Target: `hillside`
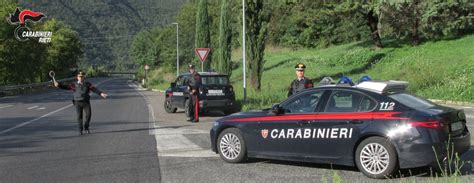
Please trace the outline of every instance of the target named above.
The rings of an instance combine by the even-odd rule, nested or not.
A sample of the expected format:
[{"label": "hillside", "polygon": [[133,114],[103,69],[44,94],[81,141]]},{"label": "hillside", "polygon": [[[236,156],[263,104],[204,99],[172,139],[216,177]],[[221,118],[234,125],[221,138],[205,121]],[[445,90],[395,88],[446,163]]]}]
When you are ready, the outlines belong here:
[{"label": "hillside", "polygon": [[110,69],[122,69],[132,66],[129,57],[129,48],[135,34],[141,30],[157,26],[167,26],[172,23],[178,10],[187,0],[99,0],[65,1],[67,0],[47,1],[20,0],[19,3],[22,7],[28,8],[45,13],[49,19],[54,18],[64,21],[71,26],[74,30],[78,32],[84,45],[85,56],[84,61],[87,63],[99,65],[106,65]]},{"label": "hillside", "polygon": [[[426,98],[474,102],[474,48],[472,44],[474,40],[474,34],[457,39],[423,43],[417,47],[388,40],[384,41],[386,48],[374,50],[370,43],[359,42],[332,47],[325,49],[303,49],[299,50],[279,49],[268,49],[265,56],[265,69],[262,80],[262,92],[248,90],[249,101],[244,106],[244,110],[268,107],[272,104],[285,99],[288,86],[295,76],[294,65],[301,62],[307,65],[305,76],[313,79],[317,84],[323,76],[330,76],[337,80],[341,75],[346,75],[357,81],[361,76],[368,75],[376,80],[405,80],[410,82],[408,90]],[[233,71],[232,80],[238,99],[242,99],[242,71],[240,67]],[[237,65],[242,61],[236,61]],[[234,56],[240,57],[239,53]]]}]

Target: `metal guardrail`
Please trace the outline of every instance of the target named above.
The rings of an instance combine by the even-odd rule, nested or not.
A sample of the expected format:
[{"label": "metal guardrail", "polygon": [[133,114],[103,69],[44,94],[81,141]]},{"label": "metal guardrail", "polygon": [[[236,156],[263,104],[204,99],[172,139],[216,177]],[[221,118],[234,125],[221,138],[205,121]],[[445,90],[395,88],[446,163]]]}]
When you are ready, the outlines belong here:
[{"label": "metal guardrail", "polygon": [[[52,80],[48,82],[34,83],[30,84],[14,85],[4,86],[0,86],[0,96],[5,95],[5,93],[14,91],[32,89],[39,88],[49,86],[52,84]],[[59,80],[56,81],[61,82],[62,82],[74,80],[74,77],[70,77],[72,78],[67,78]]]},{"label": "metal guardrail", "polygon": [[101,72],[101,74],[119,74],[134,75],[138,73],[136,72],[118,72],[110,71],[112,72],[107,72],[103,71],[105,72]]}]

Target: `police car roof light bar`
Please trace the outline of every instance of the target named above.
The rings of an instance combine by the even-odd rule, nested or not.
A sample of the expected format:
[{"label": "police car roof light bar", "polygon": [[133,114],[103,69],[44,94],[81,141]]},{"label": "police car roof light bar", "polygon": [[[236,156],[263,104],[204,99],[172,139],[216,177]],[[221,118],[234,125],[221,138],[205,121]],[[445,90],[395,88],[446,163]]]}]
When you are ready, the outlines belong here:
[{"label": "police car roof light bar", "polygon": [[382,94],[390,92],[401,91],[405,91],[408,86],[408,82],[406,81],[400,81],[391,80],[387,81],[366,81],[358,84],[354,87],[358,88],[373,91]]}]

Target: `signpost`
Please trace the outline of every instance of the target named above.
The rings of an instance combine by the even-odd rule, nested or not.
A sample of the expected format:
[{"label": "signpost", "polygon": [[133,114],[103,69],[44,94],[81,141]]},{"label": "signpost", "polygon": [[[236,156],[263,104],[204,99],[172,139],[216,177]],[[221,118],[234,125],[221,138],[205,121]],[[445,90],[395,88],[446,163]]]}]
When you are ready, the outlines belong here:
[{"label": "signpost", "polygon": [[145,71],[145,76],[143,84],[145,88],[147,87],[146,82],[147,84],[147,73],[150,68],[150,66],[146,64],[145,65],[144,67]]},{"label": "signpost", "polygon": [[199,58],[201,62],[201,72],[204,72],[203,65],[203,63],[207,57],[210,51],[210,48],[196,48],[195,51]]}]

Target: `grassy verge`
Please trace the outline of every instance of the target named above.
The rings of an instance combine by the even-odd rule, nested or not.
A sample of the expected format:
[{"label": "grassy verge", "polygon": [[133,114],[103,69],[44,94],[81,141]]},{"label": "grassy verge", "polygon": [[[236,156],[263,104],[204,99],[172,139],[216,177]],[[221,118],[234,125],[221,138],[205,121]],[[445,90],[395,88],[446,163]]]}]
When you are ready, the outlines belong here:
[{"label": "grassy verge", "polygon": [[170,83],[176,79],[176,73],[169,73],[164,71],[167,69],[160,68],[159,69],[153,70],[151,70],[148,74],[148,80],[147,85],[148,83],[148,88],[158,89],[160,90],[164,90],[170,86]]}]

